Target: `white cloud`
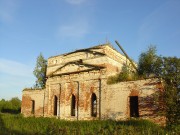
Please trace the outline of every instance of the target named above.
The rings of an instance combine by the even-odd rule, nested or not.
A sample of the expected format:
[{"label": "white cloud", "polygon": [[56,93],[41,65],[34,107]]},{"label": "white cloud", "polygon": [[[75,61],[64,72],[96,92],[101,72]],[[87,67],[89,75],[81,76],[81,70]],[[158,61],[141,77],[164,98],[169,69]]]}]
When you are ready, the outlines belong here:
[{"label": "white cloud", "polygon": [[21,99],[22,90],[27,87],[32,87],[35,82],[35,76],[34,78],[32,71],[33,73],[33,68],[21,63],[14,61],[0,58],[0,99],[4,98],[6,99],[10,99],[13,97],[18,97]]},{"label": "white cloud", "polygon": [[5,22],[11,22],[14,18],[15,13],[18,7],[18,0],[0,0],[0,21]]},{"label": "white cloud", "polygon": [[68,2],[70,4],[75,5],[79,5],[85,2],[86,1],[88,0],[66,0],[66,2]]},{"label": "white cloud", "polygon": [[70,24],[65,25],[61,25],[59,29],[58,33],[61,39],[62,38],[79,38],[84,36],[90,32],[88,32],[89,30],[89,26],[87,21],[77,21],[79,22],[74,22]]},{"label": "white cloud", "polygon": [[0,72],[3,73],[10,75],[17,76],[30,77],[32,75],[33,69],[26,65],[15,61],[4,59],[0,58]]},{"label": "white cloud", "polygon": [[13,97],[17,97],[17,95],[20,99],[21,98],[22,90],[27,87],[28,88],[32,87],[35,82],[35,78],[31,77],[23,77],[19,76],[7,75],[2,75],[0,78],[0,99],[2,98],[9,99]]}]

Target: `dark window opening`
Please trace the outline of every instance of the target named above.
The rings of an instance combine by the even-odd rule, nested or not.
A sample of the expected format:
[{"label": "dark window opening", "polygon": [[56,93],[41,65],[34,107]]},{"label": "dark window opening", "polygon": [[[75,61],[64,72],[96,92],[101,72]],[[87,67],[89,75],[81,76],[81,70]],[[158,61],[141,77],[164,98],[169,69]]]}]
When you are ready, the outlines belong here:
[{"label": "dark window opening", "polygon": [[139,117],[139,113],[138,104],[138,96],[130,96],[130,117]]},{"label": "dark window opening", "polygon": [[83,60],[81,59],[79,59],[79,63],[83,63]]},{"label": "dark window opening", "polygon": [[57,116],[57,110],[58,100],[57,96],[54,96],[54,115]]},{"label": "dark window opening", "polygon": [[31,114],[35,114],[35,101],[34,100],[30,101],[32,102],[32,105]]},{"label": "dark window opening", "polygon": [[71,116],[75,116],[75,108],[76,100],[74,95],[72,93],[71,106]]},{"label": "dark window opening", "polygon": [[95,94],[93,93],[91,97],[91,116],[96,117],[97,115],[97,99]]}]

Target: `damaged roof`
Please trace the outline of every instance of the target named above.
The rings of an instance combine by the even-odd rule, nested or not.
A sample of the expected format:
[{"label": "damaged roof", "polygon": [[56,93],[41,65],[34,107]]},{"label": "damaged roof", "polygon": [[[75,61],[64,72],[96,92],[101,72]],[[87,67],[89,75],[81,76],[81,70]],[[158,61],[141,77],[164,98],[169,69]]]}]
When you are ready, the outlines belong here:
[{"label": "damaged roof", "polygon": [[[105,43],[107,44],[102,44],[94,46],[88,48],[75,50],[75,51],[70,52],[58,55],[49,57],[50,58],[52,58],[60,56],[66,56],[74,53],[81,52],[90,52],[92,48],[93,49],[99,49],[104,46],[108,46],[119,53],[121,53],[115,49],[110,43]],[[121,55],[123,55],[122,53]]]}]

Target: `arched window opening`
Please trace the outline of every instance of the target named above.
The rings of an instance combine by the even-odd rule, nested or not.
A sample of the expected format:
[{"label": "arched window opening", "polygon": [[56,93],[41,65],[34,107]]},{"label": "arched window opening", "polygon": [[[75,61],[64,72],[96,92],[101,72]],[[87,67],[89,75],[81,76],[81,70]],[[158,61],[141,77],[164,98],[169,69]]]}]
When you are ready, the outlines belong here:
[{"label": "arched window opening", "polygon": [[57,96],[54,96],[54,115],[57,116],[57,112],[58,104],[58,100]]},{"label": "arched window opening", "polygon": [[93,93],[91,97],[91,116],[96,117],[97,115],[97,98],[95,94]]},{"label": "arched window opening", "polygon": [[76,103],[76,100],[74,95],[72,93],[71,106],[71,116],[75,116],[75,109],[76,105],[75,107]]},{"label": "arched window opening", "polygon": [[31,114],[35,114],[35,100],[31,100],[32,107],[31,110]]}]

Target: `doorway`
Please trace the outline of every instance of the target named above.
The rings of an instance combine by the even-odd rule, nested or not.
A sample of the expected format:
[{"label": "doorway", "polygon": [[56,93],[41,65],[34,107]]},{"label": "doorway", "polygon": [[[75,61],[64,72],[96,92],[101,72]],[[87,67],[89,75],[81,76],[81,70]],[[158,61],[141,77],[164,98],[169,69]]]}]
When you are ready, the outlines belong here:
[{"label": "doorway", "polygon": [[35,114],[35,100],[31,100],[32,106],[31,110],[31,114]]},{"label": "doorway", "polygon": [[54,116],[57,116],[57,110],[58,100],[57,96],[54,96]]},{"label": "doorway", "polygon": [[130,96],[130,101],[129,99],[130,105],[130,117],[139,117],[139,113],[138,104],[138,96]]},{"label": "doorway", "polygon": [[75,96],[75,95],[72,94],[71,105],[71,116],[75,116],[76,101]]}]

